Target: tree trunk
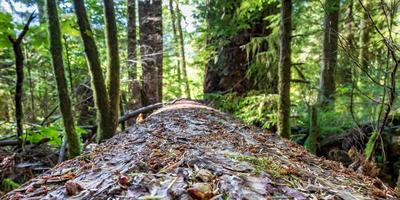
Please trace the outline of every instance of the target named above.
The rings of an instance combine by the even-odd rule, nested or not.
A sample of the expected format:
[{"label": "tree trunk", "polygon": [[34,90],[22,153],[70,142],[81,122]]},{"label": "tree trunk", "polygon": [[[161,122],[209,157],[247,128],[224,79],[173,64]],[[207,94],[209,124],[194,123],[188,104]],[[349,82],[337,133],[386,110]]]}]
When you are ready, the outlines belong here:
[{"label": "tree trunk", "polygon": [[137,58],[137,51],[136,53],[137,46],[137,42],[136,27],[137,29],[136,20],[136,0],[128,0],[127,3],[127,52],[127,64],[129,79],[130,80],[129,87],[130,94],[129,99],[131,100],[127,104],[129,108],[134,110],[142,107],[141,94],[141,87],[140,83],[138,79]]},{"label": "tree trunk", "polygon": [[292,28],[291,23],[292,8],[292,4],[291,0],[281,0],[281,14],[280,37],[280,54],[279,77],[279,92],[278,115],[278,134],[285,138],[290,138],[290,110],[291,106],[290,99],[290,91],[291,69],[291,32]]},{"label": "tree trunk", "polygon": [[321,70],[320,83],[320,99],[321,105],[327,105],[334,102],[334,96],[336,87],[335,82],[335,72],[337,64],[338,37],[338,28],[339,16],[340,0],[325,0],[325,7],[324,28],[323,49],[323,61]]},{"label": "tree trunk", "polygon": [[181,67],[184,82],[185,84],[185,91],[186,97],[190,99],[191,97],[190,89],[190,85],[187,73],[186,59],[185,52],[185,45],[183,32],[181,23],[182,15],[182,14],[179,8],[179,2],[178,0],[174,1],[176,2],[177,20],[177,26],[179,34],[179,39],[180,45],[179,43],[181,60],[182,69]]},{"label": "tree trunk", "polygon": [[[345,38],[346,40],[345,51],[348,51],[350,55],[353,55],[355,46],[354,45],[354,34],[353,30],[354,24],[354,11],[353,13],[354,7],[354,2],[353,0],[349,0],[348,3],[348,12],[347,16],[345,20],[345,25],[346,33]],[[343,84],[351,84],[353,75],[352,73],[352,69],[353,61],[351,57],[346,55],[344,59],[344,65],[340,67],[339,66],[340,73],[338,74],[339,76],[340,82]]]},{"label": "tree trunk", "polygon": [[[369,43],[370,37],[369,33],[371,29],[370,28],[370,20],[366,11],[362,10],[361,28],[360,45],[359,60],[360,66],[362,70],[368,70],[369,49],[368,45]],[[369,0],[364,0],[364,6],[368,9],[370,8],[369,3],[370,5]]]},{"label": "tree trunk", "polygon": [[110,115],[113,127],[111,128],[114,133],[118,126],[119,111],[120,107],[119,105],[120,101],[120,65],[119,56],[118,37],[117,26],[115,16],[115,12],[113,0],[104,0],[105,25],[106,27],[105,32],[107,47],[107,58],[108,64],[107,77],[107,81],[110,109]]},{"label": "tree trunk", "polygon": [[[207,42],[209,46],[213,45],[217,45],[216,54],[210,58],[206,66],[205,73],[204,87],[203,90],[205,94],[210,93],[220,93],[235,92],[240,95],[252,90],[265,89],[273,93],[278,93],[277,89],[278,77],[278,70],[273,69],[271,72],[273,78],[268,79],[262,86],[254,81],[253,77],[246,76],[247,71],[249,64],[253,62],[254,57],[247,58],[246,51],[241,47],[244,45],[249,43],[253,37],[266,36],[270,35],[272,31],[270,28],[265,28],[270,26],[270,22],[264,19],[268,16],[275,14],[279,11],[277,4],[272,3],[265,6],[259,18],[246,22],[249,23],[251,28],[247,29],[241,30],[233,36],[229,38],[208,37]],[[215,21],[221,17],[220,9],[214,5],[216,1],[209,1],[208,8],[207,22],[210,29],[216,26]],[[226,9],[223,11],[229,15],[233,15],[240,5],[240,2],[234,5],[234,8]],[[268,50],[269,46],[266,42],[259,46],[260,48],[258,52],[263,52]],[[227,44],[222,46],[218,43],[221,39]],[[264,87],[268,84],[267,88]]]},{"label": "tree trunk", "polygon": [[309,116],[310,116],[309,131],[308,136],[304,144],[304,147],[310,152],[314,154],[318,153],[317,152],[317,148],[318,130],[318,110],[317,105],[313,105],[310,107]]},{"label": "tree trunk", "polygon": [[63,119],[68,146],[68,153],[69,157],[74,157],[80,155],[81,151],[81,144],[80,139],[78,135],[75,130],[75,128],[71,105],[71,101],[69,95],[67,82],[65,74],[65,70],[63,60],[62,46],[60,24],[58,19],[58,15],[57,6],[56,0],[47,0],[47,12],[48,20],[49,24],[48,24],[50,44],[50,50],[52,59],[52,63],[56,80],[58,92],[59,102],[59,106]]},{"label": "tree trunk", "polygon": [[175,57],[177,65],[176,64],[177,74],[177,79],[179,88],[178,89],[178,96],[181,97],[182,95],[182,85],[181,70],[181,66],[179,58],[178,60],[179,55],[179,51],[177,50],[176,50],[179,45],[178,37],[177,33],[176,18],[176,14],[175,10],[173,6],[173,1],[175,0],[169,0],[169,11],[170,11],[173,34],[174,47],[175,51]]},{"label": "tree trunk", "polygon": [[194,102],[178,101],[169,104],[152,114],[144,121],[128,129],[126,134],[119,134],[99,146],[93,151],[58,165],[24,184],[19,188],[6,194],[2,199],[165,199],[194,199],[198,200],[215,199],[272,199],[272,196],[282,199],[397,199],[396,191],[377,180],[349,170],[339,163],[319,158],[306,152],[305,149],[294,143],[269,132],[245,124],[228,115],[206,106]]},{"label": "tree trunk", "polygon": [[29,18],[22,31],[18,36],[17,38],[13,38],[13,37],[9,35],[8,38],[9,40],[12,44],[15,57],[16,74],[17,76],[14,100],[15,100],[15,114],[17,129],[17,136],[19,140],[23,134],[23,126],[22,122],[23,118],[23,109],[22,102],[23,90],[24,74],[23,70],[24,66],[24,57],[21,46],[22,41],[24,37],[27,33],[29,29],[29,26],[32,20],[35,18],[34,13],[32,13]]},{"label": "tree trunk", "polygon": [[37,8],[38,6],[38,10],[39,20],[40,24],[44,24],[46,22],[45,7],[45,0],[37,0],[36,2]]},{"label": "tree trunk", "polygon": [[66,58],[68,73],[69,84],[70,86],[70,90],[73,91],[74,87],[72,75],[72,71],[70,59],[70,55],[69,51],[68,40],[67,35],[63,35],[64,45],[65,46]]},{"label": "tree trunk", "polygon": [[93,35],[88,18],[85,6],[83,0],[73,0],[74,5],[80,31],[89,68],[91,75],[92,84],[97,111],[99,127],[97,133],[97,141],[99,142],[105,139],[111,138],[114,134],[113,129],[114,126],[111,120],[109,104],[109,100],[99,58],[99,54]]},{"label": "tree trunk", "polygon": [[136,80],[137,78],[137,63],[136,42],[137,44],[136,35],[136,0],[127,0],[127,52],[127,64],[129,76],[132,80]]},{"label": "tree trunk", "polygon": [[153,104],[157,102],[161,102],[162,98],[162,75],[163,57],[162,24],[162,0],[139,0],[139,8],[140,28],[141,32],[140,37],[140,45],[142,58],[143,76],[142,80],[143,82],[142,86],[149,100],[148,104]]}]

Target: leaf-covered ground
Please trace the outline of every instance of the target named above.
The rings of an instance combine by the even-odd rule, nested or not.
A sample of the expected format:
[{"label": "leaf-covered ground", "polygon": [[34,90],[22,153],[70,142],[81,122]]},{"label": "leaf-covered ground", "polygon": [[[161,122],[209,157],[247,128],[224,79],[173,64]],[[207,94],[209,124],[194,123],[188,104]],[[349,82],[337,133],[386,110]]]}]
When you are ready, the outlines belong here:
[{"label": "leaf-covered ground", "polygon": [[5,195],[1,199],[64,199],[68,198],[79,199],[240,199],[343,199],[347,200],[360,199],[398,199],[393,190],[385,186],[380,180],[371,178],[355,173],[338,163],[319,158],[308,153],[301,147],[289,141],[280,138],[272,133],[248,126],[223,113],[194,102],[181,100],[160,109],[141,122],[116,136],[112,139],[98,146],[92,151],[72,160],[61,163],[48,172],[28,182],[20,188]]}]

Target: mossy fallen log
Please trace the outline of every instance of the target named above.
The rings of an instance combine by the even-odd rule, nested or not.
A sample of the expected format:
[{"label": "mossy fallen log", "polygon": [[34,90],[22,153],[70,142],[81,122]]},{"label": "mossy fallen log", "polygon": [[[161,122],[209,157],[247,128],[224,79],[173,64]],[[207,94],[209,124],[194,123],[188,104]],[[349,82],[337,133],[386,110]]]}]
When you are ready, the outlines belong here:
[{"label": "mossy fallen log", "polygon": [[1,199],[22,199],[26,198],[43,199],[199,199],[269,199],[273,198],[288,199],[399,199],[395,192],[377,179],[370,178],[354,172],[335,162],[323,159],[310,154],[301,147],[272,133],[248,126],[221,112],[194,102],[181,100],[163,107],[152,114],[148,118],[100,145],[90,152],[71,160],[59,164],[45,174],[31,180],[19,188],[8,193]]}]

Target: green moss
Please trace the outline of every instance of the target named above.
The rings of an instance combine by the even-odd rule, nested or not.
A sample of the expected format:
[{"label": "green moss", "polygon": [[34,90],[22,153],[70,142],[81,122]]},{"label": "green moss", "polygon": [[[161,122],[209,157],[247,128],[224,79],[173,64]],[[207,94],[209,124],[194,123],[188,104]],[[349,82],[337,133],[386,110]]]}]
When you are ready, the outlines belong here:
[{"label": "green moss", "polygon": [[262,172],[265,172],[275,178],[281,178],[284,176],[285,172],[284,172],[282,167],[270,157],[262,157],[258,158],[254,156],[248,156],[241,155],[237,156],[234,156],[234,159],[241,161],[247,162],[252,164],[254,168],[254,173],[259,174]]},{"label": "green moss", "polygon": [[8,191],[10,191],[16,189],[20,187],[20,184],[19,184],[15,182],[11,179],[10,179],[7,178],[3,180],[1,184],[1,190]]},{"label": "green moss", "polygon": [[368,159],[372,156],[376,140],[376,139],[378,136],[378,132],[376,131],[374,131],[372,135],[371,135],[367,144],[364,151],[365,153],[365,157]]}]

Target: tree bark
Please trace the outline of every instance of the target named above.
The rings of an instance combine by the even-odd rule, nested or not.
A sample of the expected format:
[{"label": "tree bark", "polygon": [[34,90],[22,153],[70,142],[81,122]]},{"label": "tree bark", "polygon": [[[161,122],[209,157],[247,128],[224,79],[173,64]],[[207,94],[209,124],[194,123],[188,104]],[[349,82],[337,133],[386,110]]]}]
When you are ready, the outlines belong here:
[{"label": "tree bark", "polygon": [[137,42],[136,37],[136,0],[127,0],[127,52],[127,56],[128,54],[127,60],[127,64],[128,68],[129,76],[131,79],[136,80],[137,78],[137,60],[136,55],[137,57],[136,46]]},{"label": "tree bark", "polygon": [[149,100],[148,104],[153,104],[157,102],[161,102],[162,98],[162,76],[163,56],[162,23],[162,0],[139,0],[139,8],[140,28],[141,32],[140,37],[140,44],[142,59],[143,82],[142,86]]},{"label": "tree bark", "polygon": [[[142,122],[127,130],[128,134],[120,134],[100,145],[94,150],[82,156],[60,164],[45,173],[34,178],[15,190],[4,195],[2,199],[170,199],[234,199],[271,199],[272,194],[283,199],[353,199],[396,199],[397,195],[394,189],[374,179],[349,170],[339,163],[319,158],[306,152],[303,147],[270,133],[245,124],[224,113],[197,103],[183,100],[168,105],[153,113]],[[310,177],[317,177],[317,189],[310,189]]]},{"label": "tree bark", "polygon": [[[346,49],[344,49],[350,53],[350,55],[353,55],[355,46],[354,45],[354,34],[353,30],[354,24],[354,2],[353,0],[349,0],[348,3],[348,13],[345,21],[346,37],[345,35],[346,43]],[[345,56],[344,61],[345,62],[343,66],[338,70],[340,70],[339,77],[341,83],[344,84],[351,84],[353,75],[352,68],[353,60],[349,57],[351,56]]]},{"label": "tree bark", "polygon": [[29,29],[30,24],[35,17],[34,13],[32,13],[29,18],[22,31],[18,36],[17,38],[13,38],[13,37],[9,35],[8,38],[12,45],[15,56],[15,62],[17,79],[16,82],[15,94],[14,98],[15,102],[15,114],[17,129],[17,134],[19,140],[22,135],[23,135],[23,126],[22,122],[23,118],[23,107],[22,102],[23,90],[24,74],[23,70],[24,66],[24,57],[21,46],[22,41],[24,37],[27,33]]},{"label": "tree bark", "polygon": [[113,124],[111,120],[110,113],[109,100],[106,88],[105,82],[100,63],[99,54],[93,35],[88,18],[85,6],[83,0],[73,0],[76,15],[78,20],[78,24],[80,31],[81,37],[83,41],[85,53],[88,62],[89,70],[91,74],[91,78],[94,95],[95,103],[97,110],[99,128],[97,132],[97,141],[99,142],[105,139],[111,138],[114,134],[113,129]]},{"label": "tree bark", "polygon": [[[237,33],[229,38],[221,38],[214,36],[207,38],[207,45],[210,46],[214,45],[217,46],[215,54],[210,58],[208,63],[206,64],[204,86],[203,90],[205,94],[212,93],[223,93],[234,92],[240,95],[252,90],[266,90],[271,93],[278,94],[278,72],[277,67],[270,70],[270,78],[261,84],[256,84],[255,80],[251,77],[246,76],[250,63],[254,62],[254,58],[251,54],[249,59],[245,50],[241,48],[244,45],[249,43],[253,37],[266,36],[270,35],[273,30],[269,28],[270,22],[264,18],[277,13],[280,12],[276,3],[266,4],[258,18],[247,21],[251,28],[238,31]],[[215,1],[208,1],[207,10],[207,18],[208,28],[211,29],[216,26],[215,22],[221,17],[221,8],[215,5]],[[239,1],[230,8],[223,9],[226,16],[235,15],[236,11],[240,5]],[[267,42],[264,42],[260,47],[259,52],[263,52],[268,50],[268,48],[275,48],[269,46]],[[220,45],[219,41],[222,41],[229,44]]]},{"label": "tree bark", "polygon": [[107,47],[107,60],[108,64],[107,77],[107,82],[109,99],[110,109],[110,115],[113,127],[111,128],[114,133],[118,126],[119,111],[120,107],[119,105],[120,101],[120,69],[118,37],[117,26],[115,16],[115,12],[113,0],[104,0],[105,25],[106,27],[105,32]]},{"label": "tree bark", "polygon": [[179,1],[177,0],[174,2],[176,3],[177,19],[177,25],[179,36],[179,40],[180,44],[179,45],[180,49],[181,63],[181,69],[183,77],[183,80],[185,84],[185,91],[186,97],[190,99],[191,97],[190,89],[190,85],[187,73],[186,59],[185,52],[185,45],[183,32],[181,23],[182,15],[182,14],[179,7]]},{"label": "tree bark", "polygon": [[48,25],[50,44],[50,50],[52,59],[52,63],[56,80],[58,92],[59,101],[59,105],[60,111],[62,115],[65,132],[65,136],[67,140],[68,146],[68,153],[69,157],[74,157],[80,155],[81,151],[81,142],[79,136],[76,132],[75,127],[72,111],[71,105],[71,101],[69,95],[67,82],[65,74],[65,70],[63,60],[61,33],[60,25],[58,17],[57,5],[56,0],[47,0],[47,7]]},{"label": "tree bark", "polygon": [[285,138],[290,138],[290,109],[291,105],[290,100],[290,91],[291,69],[291,28],[292,30],[291,22],[292,8],[292,4],[291,0],[281,0],[281,14],[280,37],[280,53],[279,76],[279,92],[278,115],[278,134]]},{"label": "tree bark", "polygon": [[142,107],[141,94],[140,89],[141,91],[141,86],[138,78],[137,71],[138,73],[137,64],[137,51],[136,53],[137,46],[137,42],[136,27],[137,29],[136,20],[136,0],[127,0],[127,44],[127,63],[128,73],[130,81],[129,87],[130,95],[130,102],[128,103],[129,109],[136,109]]},{"label": "tree bark", "polygon": [[171,17],[172,29],[174,45],[176,62],[177,63],[176,67],[177,71],[177,79],[179,88],[178,89],[178,96],[181,97],[182,95],[182,85],[181,70],[181,66],[179,58],[178,60],[179,55],[179,51],[175,49],[179,46],[179,45],[176,22],[176,14],[175,10],[173,6],[173,1],[175,0],[169,0],[169,9]]},{"label": "tree bark", "polygon": [[68,73],[69,84],[70,86],[70,90],[73,91],[74,87],[72,75],[72,71],[70,59],[70,55],[69,51],[68,40],[67,35],[63,35],[64,45],[65,46],[66,58]]},{"label": "tree bark", "polygon": [[36,5],[37,3],[38,10],[39,20],[40,24],[42,24],[46,23],[45,5],[45,0],[37,0]]},{"label": "tree bark", "polygon": [[[362,10],[363,12],[362,11],[361,27],[360,44],[359,61],[361,69],[367,71],[368,69],[369,49],[368,45],[369,43],[370,37],[369,33],[371,30],[370,20],[366,11]],[[370,4],[368,0],[364,0],[364,6],[368,9],[370,8],[369,4]]]},{"label": "tree bark", "polygon": [[324,28],[323,49],[323,61],[321,70],[320,83],[320,101],[322,106],[327,105],[334,102],[334,96],[336,87],[335,80],[335,72],[337,64],[338,37],[338,28],[339,16],[340,0],[326,0],[324,5],[325,7]]}]

